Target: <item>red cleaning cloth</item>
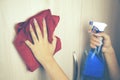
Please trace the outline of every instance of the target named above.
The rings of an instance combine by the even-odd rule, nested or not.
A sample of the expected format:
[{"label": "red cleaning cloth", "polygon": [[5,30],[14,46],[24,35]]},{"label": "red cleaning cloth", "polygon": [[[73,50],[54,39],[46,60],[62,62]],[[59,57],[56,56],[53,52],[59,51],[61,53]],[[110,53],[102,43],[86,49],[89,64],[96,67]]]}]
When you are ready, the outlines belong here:
[{"label": "red cleaning cloth", "polygon": [[[49,9],[47,10],[45,10],[37,14],[38,15],[33,16],[24,22],[21,22],[19,23],[15,26],[16,34],[14,41],[15,42],[13,42],[17,50],[21,56],[25,63],[27,67],[30,71],[33,71],[39,67],[40,65],[37,61],[32,53],[32,52],[25,43],[26,40],[28,40],[32,42],[33,42],[30,34],[30,25],[29,27],[30,23],[32,25],[34,30],[35,30],[33,22],[34,18],[36,19],[40,27],[42,33],[43,33],[42,29],[43,29],[42,23],[43,21],[43,17],[46,21],[48,35],[48,39],[50,43],[51,43],[53,39],[52,40],[53,33],[59,21],[59,16],[52,15]],[[61,43],[60,39],[56,36],[57,40],[56,48],[54,53],[61,49]]]}]

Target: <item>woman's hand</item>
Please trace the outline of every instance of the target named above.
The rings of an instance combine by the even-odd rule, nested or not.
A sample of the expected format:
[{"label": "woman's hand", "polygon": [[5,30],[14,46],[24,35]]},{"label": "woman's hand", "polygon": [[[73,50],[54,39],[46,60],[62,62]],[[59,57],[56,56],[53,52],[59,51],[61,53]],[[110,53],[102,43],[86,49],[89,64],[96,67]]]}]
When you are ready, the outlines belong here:
[{"label": "woman's hand", "polygon": [[100,38],[103,37],[103,44],[102,51],[104,54],[107,64],[110,76],[111,80],[120,80],[120,75],[119,77],[120,71],[119,66],[117,60],[114,49],[113,49],[109,35],[108,35],[105,33],[104,32],[95,34],[96,33],[91,33],[91,31],[89,31],[91,34],[90,45],[92,48],[96,48],[96,46],[100,46],[101,44]]},{"label": "woman's hand", "polygon": [[37,19],[34,19],[34,23],[36,32],[36,35],[32,27],[32,25],[30,25],[30,33],[32,37],[34,43],[32,43],[28,40],[25,41],[26,44],[32,51],[37,60],[42,63],[44,61],[46,60],[44,59],[49,59],[47,58],[52,57],[55,50],[56,44],[56,39],[53,35],[53,40],[51,44],[48,40],[48,36],[46,24],[45,19],[43,19],[43,33],[42,35],[41,31],[39,27],[39,25],[36,20]]},{"label": "woman's hand", "polygon": [[34,43],[32,44],[30,41],[26,40],[25,42],[27,46],[31,49],[35,57],[42,65],[48,74],[50,75],[51,79],[52,80],[60,80],[60,79],[64,80],[68,80],[68,77],[66,75],[56,62],[54,58],[53,59],[53,54],[55,50],[56,44],[57,39],[54,37],[53,36],[53,40],[52,43],[49,43],[48,38],[47,29],[45,20],[43,20],[43,35],[41,32],[38,24],[36,20],[34,18],[34,23],[37,36],[36,34],[35,36],[35,32],[34,32],[32,27],[30,24],[30,32]]},{"label": "woman's hand", "polygon": [[92,48],[96,48],[96,47],[101,45],[101,36],[103,39],[103,45],[102,49],[103,53],[107,53],[111,50],[113,50],[111,42],[109,35],[105,34],[107,33],[102,32],[100,33],[95,34],[97,33],[91,33],[90,45]]}]

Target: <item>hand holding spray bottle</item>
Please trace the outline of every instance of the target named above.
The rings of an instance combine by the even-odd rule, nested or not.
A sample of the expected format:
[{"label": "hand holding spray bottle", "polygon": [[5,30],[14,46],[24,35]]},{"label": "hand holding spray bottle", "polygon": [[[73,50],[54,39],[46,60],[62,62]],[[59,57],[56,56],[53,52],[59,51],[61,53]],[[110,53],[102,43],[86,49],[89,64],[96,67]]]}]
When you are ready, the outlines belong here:
[{"label": "hand holding spray bottle", "polygon": [[[101,44],[101,45],[96,47],[95,49],[91,48],[89,52],[85,62],[83,72],[82,70],[82,75],[81,80],[104,80],[104,76],[105,64],[104,55],[103,57],[102,51],[103,41],[102,43],[103,39],[102,37],[100,38]],[[105,23],[97,22],[90,21],[89,24],[91,28],[91,31],[95,33],[99,33],[104,31],[104,30],[107,25]]]}]

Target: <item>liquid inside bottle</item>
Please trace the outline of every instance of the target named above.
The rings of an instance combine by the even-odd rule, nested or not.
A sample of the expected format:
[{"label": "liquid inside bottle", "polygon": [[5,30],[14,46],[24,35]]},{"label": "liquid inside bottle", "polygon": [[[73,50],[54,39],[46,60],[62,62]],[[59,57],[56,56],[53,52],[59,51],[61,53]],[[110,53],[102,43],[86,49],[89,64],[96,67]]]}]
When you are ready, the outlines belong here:
[{"label": "liquid inside bottle", "polygon": [[[83,70],[81,74],[82,74],[81,79],[82,80],[104,80],[104,76],[105,66],[105,62],[104,57],[102,51],[102,45],[103,47],[102,40],[103,40],[101,37],[101,45],[96,47],[95,49],[91,48],[89,51],[84,63]],[[98,22],[94,24],[95,23],[91,22],[90,21],[91,29],[94,33],[98,33],[103,32],[98,29],[100,29],[99,27],[100,25],[102,27],[103,26],[104,27],[105,29],[106,25],[102,26],[104,25],[103,24],[103,22],[102,25],[101,25],[101,23],[98,23]]]}]

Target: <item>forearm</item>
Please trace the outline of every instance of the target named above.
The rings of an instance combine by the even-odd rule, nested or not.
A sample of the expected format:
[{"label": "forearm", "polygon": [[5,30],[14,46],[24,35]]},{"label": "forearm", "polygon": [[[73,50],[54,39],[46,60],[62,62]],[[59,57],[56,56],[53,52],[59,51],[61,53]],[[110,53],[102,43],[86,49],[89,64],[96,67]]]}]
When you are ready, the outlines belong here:
[{"label": "forearm", "polygon": [[53,57],[49,57],[51,58],[48,58],[43,61],[42,60],[42,64],[46,71],[48,73],[52,80],[70,80],[68,78],[63,71],[56,62],[54,58]]},{"label": "forearm", "polygon": [[104,54],[108,67],[110,76],[111,78],[111,80],[120,80],[120,72],[118,63],[116,57],[115,53],[113,48],[111,47],[112,48],[108,49],[109,51],[105,53]]}]

